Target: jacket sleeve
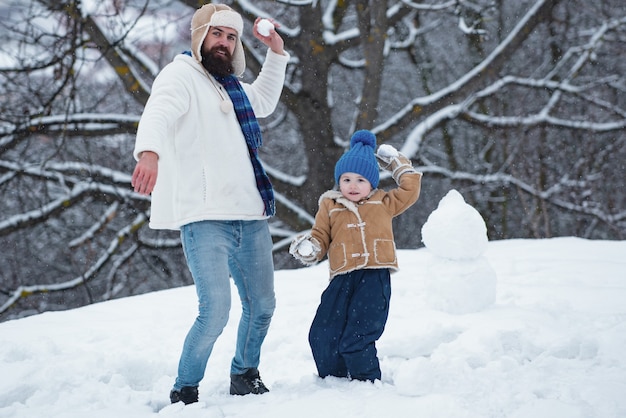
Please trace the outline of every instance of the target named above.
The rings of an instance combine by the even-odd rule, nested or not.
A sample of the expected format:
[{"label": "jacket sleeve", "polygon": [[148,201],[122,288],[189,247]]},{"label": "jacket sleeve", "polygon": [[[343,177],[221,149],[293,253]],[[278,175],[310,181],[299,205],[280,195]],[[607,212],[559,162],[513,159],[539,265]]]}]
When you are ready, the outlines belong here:
[{"label": "jacket sleeve", "polygon": [[314,224],[311,230],[311,237],[315,239],[320,246],[320,250],[317,258],[320,262],[326,255],[330,245],[331,237],[330,212],[330,199],[323,199],[320,203],[318,211],[316,214]]},{"label": "jacket sleeve", "polygon": [[153,84],[150,96],[142,114],[138,127],[133,155],[137,160],[142,151],[152,151],[161,155],[167,147],[165,141],[169,140],[168,134],[172,129],[177,119],[189,109],[190,97],[189,87],[184,79],[184,71],[175,63],[170,63],[157,76]]},{"label": "jacket sleeve", "polygon": [[276,54],[268,48],[265,61],[261,70],[258,76],[252,84],[242,84],[257,117],[267,117],[274,111],[278,104],[284,84],[286,67],[290,57],[285,51],[285,55]]},{"label": "jacket sleeve", "polygon": [[388,192],[383,200],[389,211],[394,217],[404,212],[418,200],[421,189],[421,185],[422,173],[416,171],[412,171],[401,175],[398,180],[398,187]]}]

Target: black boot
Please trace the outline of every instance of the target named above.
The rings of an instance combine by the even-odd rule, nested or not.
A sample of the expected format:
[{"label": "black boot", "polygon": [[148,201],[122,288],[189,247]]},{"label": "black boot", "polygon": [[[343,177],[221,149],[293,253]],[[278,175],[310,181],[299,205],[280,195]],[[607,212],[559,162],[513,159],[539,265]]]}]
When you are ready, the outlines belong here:
[{"label": "black boot", "polygon": [[178,390],[173,389],[170,393],[170,397],[171,403],[175,403],[181,401],[185,404],[189,404],[193,403],[198,402],[198,387],[185,386]]},{"label": "black boot", "polygon": [[256,368],[250,368],[243,374],[235,375],[237,374],[231,374],[230,395],[262,394],[270,391],[265,385],[264,385]]}]

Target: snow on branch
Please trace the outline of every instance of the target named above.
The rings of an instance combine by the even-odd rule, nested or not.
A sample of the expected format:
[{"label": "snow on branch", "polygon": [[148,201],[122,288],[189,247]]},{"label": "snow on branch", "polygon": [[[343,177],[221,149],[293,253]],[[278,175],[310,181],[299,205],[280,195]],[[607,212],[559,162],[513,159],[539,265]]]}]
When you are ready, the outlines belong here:
[{"label": "snow on branch", "polygon": [[[52,170],[59,173],[69,173],[76,172],[87,173],[91,176],[104,178],[116,184],[130,185],[131,180],[131,176],[129,173],[123,172],[99,165],[93,164],[89,164],[78,162],[62,162],[58,163],[54,162],[49,162],[44,166],[48,170]],[[47,172],[41,174],[48,175],[51,175]]]},{"label": "snow on branch", "polygon": [[16,173],[14,172],[7,172],[0,176],[0,185],[1,185],[8,182],[16,177]]},{"label": "snow on branch", "polygon": [[[573,80],[603,41],[608,32],[626,23],[626,17],[606,22],[597,29],[587,44],[582,47],[570,48],[551,71],[543,79],[533,79],[510,76],[506,76],[493,83],[474,95],[476,99],[492,95],[511,84],[521,86],[552,91],[550,99],[543,108],[537,114],[517,117],[495,116],[464,110],[462,115],[471,121],[482,123],[488,126],[510,127],[517,126],[547,124],[557,127],[586,130],[596,132],[604,132],[620,130],[626,128],[626,111],[591,94],[583,94],[599,84],[605,84],[612,80],[616,80],[618,76],[612,75],[597,80],[593,83],[582,85],[574,85]],[[599,122],[587,120],[568,120],[552,116],[550,112],[560,100],[564,93],[573,94],[588,102],[618,115],[621,119],[611,121]],[[566,70],[567,76],[558,81],[554,80],[560,70]],[[580,55],[569,68],[565,68],[576,54]],[[471,97],[466,103],[475,102]]]},{"label": "snow on branch", "polygon": [[470,35],[483,35],[487,33],[486,30],[476,28],[475,25],[469,26],[468,26],[463,17],[460,17],[459,20],[458,26],[461,31],[465,34]]},{"label": "snow on branch", "polygon": [[78,246],[89,240],[93,239],[98,231],[114,217],[119,207],[119,202],[115,200],[91,227],[77,238],[69,242],[68,247],[73,248]]},{"label": "snow on branch", "polygon": [[[139,247],[138,243],[134,243],[111,263],[111,267],[108,272],[105,279],[106,283],[111,284],[113,283],[113,280],[118,271],[135,253]],[[112,298],[121,291],[123,290],[123,285],[117,285],[109,288],[103,295],[103,300],[108,300]]]},{"label": "snow on branch", "polygon": [[106,58],[115,71],[120,81],[124,84],[125,88],[139,104],[144,105],[148,99],[150,90],[136,72],[128,58],[120,48],[109,41],[106,35],[92,16],[88,14],[85,18],[84,28],[91,40],[103,51]]},{"label": "snow on branch", "polygon": [[562,186],[567,185],[568,181],[565,177],[558,183],[546,190],[539,190],[527,183],[511,175],[500,173],[486,174],[484,175],[458,171],[452,171],[446,168],[430,164],[425,166],[416,167],[417,170],[426,173],[438,174],[452,180],[462,180],[483,185],[487,184],[508,185],[512,185],[537,198],[547,201],[556,206],[570,211],[592,216],[608,224],[615,224],[626,219],[626,209],[613,214],[605,212],[599,208],[587,205],[573,203],[559,198],[557,194],[563,190]]},{"label": "snow on branch", "polygon": [[[20,299],[24,298],[37,293],[43,293],[56,292],[74,288],[86,283],[94,277],[100,271],[119,249],[122,244],[130,235],[135,233],[146,221],[146,214],[140,213],[133,221],[132,223],[119,230],[115,237],[111,241],[110,245],[92,265],[82,274],[72,279],[60,283],[44,284],[39,284],[24,286],[20,286],[12,292],[10,296],[4,304],[0,308],[0,314],[4,313]],[[135,243],[128,252],[124,253],[123,258],[130,257],[129,251],[135,252],[138,247]]]},{"label": "snow on branch", "polygon": [[[454,119],[463,109],[465,105],[450,105],[434,113],[426,118],[411,131],[400,150],[405,155],[410,158],[416,155],[426,134],[445,120]],[[383,125],[376,128],[374,132],[385,129],[385,125]],[[389,119],[388,123],[392,123],[393,121]]]},{"label": "snow on branch", "polygon": [[181,246],[181,242],[179,238],[172,238],[166,239],[160,238],[156,239],[146,238],[140,237],[137,241],[141,243],[142,247],[152,248],[156,249],[171,248],[177,248]]},{"label": "snow on branch", "polygon": [[297,234],[304,233],[308,231],[300,231],[295,233],[291,230],[283,229],[271,226],[270,228],[270,232],[273,237],[283,237],[273,244],[273,251],[276,251],[288,247],[293,239]]},{"label": "snow on branch", "polygon": [[[131,176],[127,173],[94,164],[86,164],[77,162],[47,163],[46,166],[34,165],[26,165],[4,160],[0,160],[0,167],[12,173],[20,173],[49,180],[57,179],[60,184],[78,184],[86,180],[69,175],[72,173],[87,173],[94,177],[98,176],[111,182],[124,187],[120,189],[115,188],[117,196],[126,197],[133,195],[134,198],[145,199],[148,198],[133,193],[130,189]],[[88,182],[93,183],[92,178]]]},{"label": "snow on branch", "polygon": [[[276,19],[276,22],[280,25],[279,32],[291,38],[295,37],[300,33],[300,28],[290,28],[288,27],[274,16],[269,14],[264,10],[256,6],[254,2],[246,0],[241,0],[237,2],[239,6],[244,13],[254,17],[271,18]],[[306,0],[298,1],[292,0],[294,1],[280,1],[280,3],[284,3],[291,6],[307,6],[316,2],[313,0]]]},{"label": "snow on branch", "polygon": [[[471,93],[460,103],[446,106],[425,118],[409,134],[401,150],[406,155],[410,157],[417,153],[426,134],[446,120],[450,120],[460,115],[470,122],[482,124],[486,126],[509,127],[548,125],[561,128],[585,130],[598,133],[623,130],[626,126],[626,110],[620,108],[591,94],[584,94],[599,84],[618,79],[618,75],[611,75],[584,85],[576,85],[571,82],[590,57],[593,50],[599,47],[608,32],[626,23],[626,17],[607,22],[600,26],[591,37],[590,41],[583,47],[570,49],[556,65],[562,70],[571,59],[575,51],[581,54],[567,71],[568,77],[557,81],[553,70],[545,78],[535,79],[512,76],[504,76],[475,93]],[[551,90],[552,94],[542,109],[534,114],[522,116],[498,116],[475,112],[470,109],[477,101],[495,94],[510,85],[514,85],[542,90]],[[618,119],[599,122],[587,119],[569,119],[553,116],[549,113],[561,98],[563,93],[571,94],[617,115]],[[383,131],[397,123],[399,119],[410,113],[418,101],[427,102],[428,98],[418,98],[407,105],[393,117],[388,119],[385,123],[375,128],[375,132]]]},{"label": "snow on branch", "polygon": [[[161,69],[157,63],[149,57],[143,51],[131,44],[125,44],[119,47],[122,53],[121,57],[128,62],[129,68],[134,61],[142,70],[146,72],[152,77],[156,77]],[[142,88],[149,92],[151,91],[151,86],[140,78],[139,79],[142,83]]]},{"label": "snow on branch", "polygon": [[295,213],[301,219],[313,225],[314,223],[314,218],[307,211],[302,208],[298,206],[291,200],[279,192],[275,191],[275,196],[276,200],[282,204]]},{"label": "snow on branch", "polygon": [[306,180],[306,176],[303,175],[299,176],[295,176],[289,175],[275,168],[268,164],[266,164],[265,169],[269,175],[285,183],[297,186],[300,186],[304,184]]},{"label": "snow on branch", "polygon": [[[67,207],[72,205],[86,195],[96,192],[119,196],[121,191],[118,187],[95,183],[78,183],[68,194],[49,202],[35,209],[14,215],[0,221],[0,236],[5,235],[28,226],[44,222],[53,215],[62,211]],[[126,195],[131,195],[129,191]]]},{"label": "snow on branch", "polygon": [[596,49],[603,43],[608,32],[612,31],[621,26],[626,24],[626,17],[623,17],[607,21],[602,24],[593,34],[587,44],[579,47],[571,48],[563,54],[563,56],[551,72],[545,77],[550,79],[556,77],[563,67],[569,62],[571,58],[578,55],[579,56],[575,63],[573,64],[567,73],[567,79],[573,79],[583,66],[592,58]]},{"label": "snow on branch", "polygon": [[[593,57],[597,48],[603,43],[604,38],[608,32],[626,23],[626,17],[616,19],[604,23],[591,37],[588,43],[584,46],[571,48],[567,51],[551,73],[547,74],[549,78],[556,77],[559,68],[566,65],[570,61],[570,57],[575,58],[577,54],[578,56],[573,65],[566,71],[566,75],[562,78],[565,80],[572,80],[579,74],[581,70]],[[548,103],[542,111],[546,115],[560,100],[562,93],[559,89],[552,94]]]},{"label": "snow on branch", "polygon": [[526,31],[533,21],[538,19],[546,7],[550,6],[555,1],[543,0],[538,0],[527,13],[517,24],[513,29],[505,38],[484,60],[465,74],[455,82],[444,88],[430,95],[421,98],[417,98],[411,103],[411,107],[418,106],[423,106],[439,100],[453,93],[461,90],[464,85],[468,84],[471,80],[478,79],[491,67],[498,58],[504,56],[507,50],[515,47],[525,39],[527,35]]},{"label": "snow on branch", "polygon": [[417,3],[412,1],[406,0],[401,0],[402,4],[410,7],[410,8],[422,11],[434,11],[443,10],[457,6],[459,2],[458,0],[454,0],[441,3],[431,4]]},{"label": "snow on branch", "polygon": [[[444,112],[454,111],[458,115],[459,109],[453,107],[460,104],[468,105],[471,101],[471,96],[476,90],[483,88],[491,74],[497,73],[508,61],[532,32],[535,27],[547,19],[551,10],[559,0],[537,0],[530,9],[517,23],[503,41],[494,48],[484,60],[455,81],[433,93],[410,100],[405,106],[374,129],[389,138],[401,132],[413,123],[418,116],[438,113],[441,109],[448,108]],[[413,135],[412,140],[414,145],[406,145],[416,151],[419,147],[420,135]]]},{"label": "snow on branch", "polygon": [[533,115],[518,117],[493,116],[467,111],[462,114],[469,120],[475,122],[479,122],[487,126],[496,127],[513,127],[526,126],[549,125],[556,127],[584,130],[595,132],[605,132],[621,130],[626,128],[626,119],[618,121],[606,122],[595,122],[584,120],[568,120],[551,116],[543,112]]},{"label": "snow on branch", "polygon": [[[126,133],[130,130],[136,130],[140,119],[140,115],[112,114],[83,113],[79,114],[65,114],[37,117],[33,118],[18,129],[22,130],[31,131],[36,130],[40,131],[45,130],[49,132],[65,132],[84,135],[90,133],[100,136],[105,132],[122,133]],[[9,133],[0,131],[0,135]]]},{"label": "snow on branch", "polygon": [[[0,160],[0,167],[8,170],[13,173],[22,173],[46,179],[58,179],[59,183],[66,186],[73,185],[63,196],[44,204],[39,207],[26,212],[14,215],[0,221],[0,235],[5,235],[26,226],[32,225],[46,221],[53,214],[58,213],[79,200],[87,194],[102,193],[122,199],[148,199],[133,192],[128,185],[130,181],[130,176],[104,167],[78,163],[49,163],[48,167],[34,166],[27,166],[7,161]],[[64,170],[69,171],[85,170],[92,173],[96,172],[118,184],[108,184],[92,181],[84,181],[71,176],[62,174]]]}]

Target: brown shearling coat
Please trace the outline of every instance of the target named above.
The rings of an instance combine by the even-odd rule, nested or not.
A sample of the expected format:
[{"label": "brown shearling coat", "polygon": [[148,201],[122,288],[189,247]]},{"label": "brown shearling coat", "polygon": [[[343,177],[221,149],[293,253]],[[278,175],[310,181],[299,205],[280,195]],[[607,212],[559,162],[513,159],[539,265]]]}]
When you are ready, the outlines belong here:
[{"label": "brown shearling coat", "polygon": [[406,210],[418,200],[420,192],[422,174],[418,172],[408,172],[400,176],[398,187],[388,191],[373,189],[368,198],[358,202],[353,202],[347,199],[338,191],[333,190],[325,192],[319,199],[319,208],[310,234],[319,245],[321,249],[317,257],[318,262],[328,255],[329,260],[330,280],[337,275],[361,269],[389,268],[393,272],[398,270],[395,244],[391,220]]}]

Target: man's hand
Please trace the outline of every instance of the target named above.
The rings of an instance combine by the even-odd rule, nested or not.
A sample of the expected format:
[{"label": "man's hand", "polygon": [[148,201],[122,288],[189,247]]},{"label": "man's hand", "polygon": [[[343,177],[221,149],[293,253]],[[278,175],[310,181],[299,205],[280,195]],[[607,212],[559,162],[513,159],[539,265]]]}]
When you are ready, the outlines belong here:
[{"label": "man's hand", "polygon": [[262,42],[275,53],[280,55],[284,55],[284,41],[276,31],[275,29],[279,28],[281,26],[272,19],[267,19],[271,21],[275,28],[270,30],[269,36],[264,36],[259,33],[257,28],[258,22],[262,19],[259,17],[256,18],[253,28],[253,32],[254,36]]},{"label": "man's hand", "polygon": [[134,191],[143,195],[149,195],[153,190],[156,182],[158,171],[158,155],[151,151],[143,151],[137,163],[131,179],[131,185],[134,187]]}]

